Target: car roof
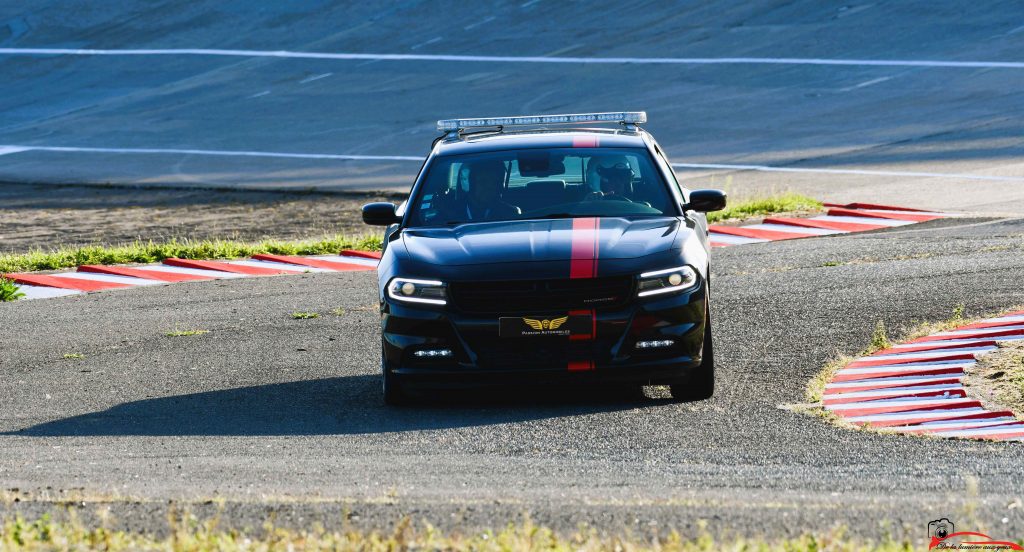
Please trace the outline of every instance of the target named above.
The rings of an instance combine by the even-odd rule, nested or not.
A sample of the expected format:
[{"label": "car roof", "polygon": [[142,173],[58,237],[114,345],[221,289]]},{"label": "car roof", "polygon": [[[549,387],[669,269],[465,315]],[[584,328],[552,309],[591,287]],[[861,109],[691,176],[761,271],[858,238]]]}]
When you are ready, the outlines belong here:
[{"label": "car roof", "polygon": [[604,129],[581,129],[577,130],[540,130],[509,132],[485,132],[464,134],[457,140],[439,142],[436,155],[441,156],[519,149],[583,147],[634,147],[647,147],[640,132],[635,131]]}]

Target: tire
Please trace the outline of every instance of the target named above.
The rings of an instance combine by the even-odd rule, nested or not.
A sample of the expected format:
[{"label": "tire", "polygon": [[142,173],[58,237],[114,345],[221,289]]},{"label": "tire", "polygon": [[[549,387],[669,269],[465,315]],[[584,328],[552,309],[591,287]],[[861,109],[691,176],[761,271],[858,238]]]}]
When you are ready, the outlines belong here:
[{"label": "tire", "polygon": [[702,364],[695,369],[691,377],[686,383],[672,384],[670,389],[673,399],[689,401],[704,400],[711,398],[714,394],[715,380],[714,359],[711,321],[709,303],[709,298],[706,302],[706,311],[705,326],[702,349]]},{"label": "tire", "polygon": [[382,341],[381,354],[382,388],[384,403],[389,406],[401,406],[409,403],[409,398],[398,376],[397,376],[390,371],[385,361],[383,343]]}]

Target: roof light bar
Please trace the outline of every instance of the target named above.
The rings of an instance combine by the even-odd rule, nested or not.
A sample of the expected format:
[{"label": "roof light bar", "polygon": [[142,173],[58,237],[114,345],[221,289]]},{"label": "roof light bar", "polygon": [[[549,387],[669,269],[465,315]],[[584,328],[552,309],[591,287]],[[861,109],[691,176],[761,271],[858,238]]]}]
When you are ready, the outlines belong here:
[{"label": "roof light bar", "polygon": [[617,123],[631,125],[642,124],[647,122],[646,112],[616,112],[523,116],[438,120],[437,129],[443,132],[450,132],[479,127],[529,126],[555,124],[575,124],[599,122],[604,123]]}]

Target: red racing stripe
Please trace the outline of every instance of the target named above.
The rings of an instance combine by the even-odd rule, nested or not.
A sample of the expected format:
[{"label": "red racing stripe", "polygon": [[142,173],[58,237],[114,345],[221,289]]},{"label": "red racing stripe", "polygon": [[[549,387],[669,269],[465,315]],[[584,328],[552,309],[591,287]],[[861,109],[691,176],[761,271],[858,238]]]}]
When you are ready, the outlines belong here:
[{"label": "red racing stripe", "polygon": [[599,218],[574,218],[571,235],[571,246],[570,279],[585,278],[594,278],[597,274],[598,242],[599,229]]},{"label": "red racing stripe", "polygon": [[594,362],[592,361],[585,360],[581,361],[568,361],[568,371],[589,371],[595,369]]},{"label": "red racing stripe", "polygon": [[[591,321],[589,334],[570,334],[569,339],[572,341],[590,341],[596,339],[596,310],[574,310],[569,312],[569,316],[589,316]],[[569,360],[567,368],[570,371],[574,371],[595,370],[595,365],[592,360]]]},{"label": "red racing stripe", "polygon": [[571,316],[591,316],[591,332],[588,334],[570,334],[569,338],[574,341],[591,340],[595,338],[596,320],[596,311],[592,310],[572,310],[567,313]]}]

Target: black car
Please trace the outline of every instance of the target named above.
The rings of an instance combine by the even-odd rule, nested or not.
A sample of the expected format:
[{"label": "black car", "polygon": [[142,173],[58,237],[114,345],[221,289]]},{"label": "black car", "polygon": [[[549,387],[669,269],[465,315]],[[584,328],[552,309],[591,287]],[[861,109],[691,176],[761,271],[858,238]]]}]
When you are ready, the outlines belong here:
[{"label": "black car", "polygon": [[[379,267],[384,398],[390,405],[404,402],[410,390],[458,386],[602,382],[626,385],[669,385],[674,398],[703,399],[714,394],[714,367],[709,310],[709,246],[704,212],[723,209],[726,195],[716,190],[691,191],[680,186],[660,146],[638,125],[647,121],[641,112],[438,121],[442,131],[415,182],[409,200],[398,207],[390,203],[371,203],[362,208],[365,223],[389,226]],[[577,123],[602,123],[606,128],[578,128]]]}]

